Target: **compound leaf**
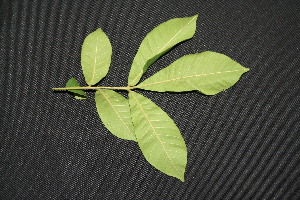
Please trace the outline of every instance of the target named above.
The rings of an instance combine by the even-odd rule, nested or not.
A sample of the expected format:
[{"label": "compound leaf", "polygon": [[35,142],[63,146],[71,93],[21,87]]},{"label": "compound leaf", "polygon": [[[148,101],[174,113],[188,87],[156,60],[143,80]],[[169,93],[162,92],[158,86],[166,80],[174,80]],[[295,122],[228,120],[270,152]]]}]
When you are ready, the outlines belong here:
[{"label": "compound leaf", "polygon": [[113,90],[102,89],[95,92],[95,100],[98,113],[101,119],[105,126],[111,133],[120,138],[123,139],[136,141],[133,125],[131,119],[129,104],[128,99],[127,99]]},{"label": "compound leaf", "polygon": [[242,66],[227,56],[222,54],[208,51],[206,52],[188,55],[181,57],[170,65],[147,79],[136,87],[141,88],[142,89],[161,92],[171,91],[169,92],[179,92],[197,90],[206,95],[214,95],[233,86],[239,79],[243,73],[244,73],[250,70]]},{"label": "compound leaf", "polygon": [[179,43],[185,40],[192,38],[194,34],[196,29],[196,25],[197,15],[193,16],[184,18],[175,18],[161,24],[155,28],[150,32],[147,35],[142,42],[134,59],[131,68],[128,79],[128,84],[133,86],[137,84],[142,76],[149,66],[153,63],[162,55],[168,51],[174,46]]},{"label": "compound leaf", "polygon": [[[74,94],[74,97],[77,99],[87,99],[87,96],[85,92],[83,91],[85,90],[74,90],[70,89],[72,90],[66,90]],[[80,87],[80,86],[76,79],[74,78],[70,78],[66,84],[67,89],[68,88],[73,87]]]},{"label": "compound leaf", "polygon": [[81,62],[83,73],[85,77],[85,80],[88,85],[94,85],[98,83],[103,77],[105,77],[108,72],[111,61],[112,51],[111,43],[110,43],[109,39],[103,31],[100,28],[88,35],[85,39],[83,43],[81,54]]},{"label": "compound leaf", "polygon": [[129,93],[129,100],[132,119],[134,126],[136,138],[140,148],[147,161],[156,168],[166,174],[177,178],[184,182],[184,174],[187,161],[187,149],[183,137],[182,137],[178,128],[171,118],[159,107],[149,99],[135,92],[131,91]]}]

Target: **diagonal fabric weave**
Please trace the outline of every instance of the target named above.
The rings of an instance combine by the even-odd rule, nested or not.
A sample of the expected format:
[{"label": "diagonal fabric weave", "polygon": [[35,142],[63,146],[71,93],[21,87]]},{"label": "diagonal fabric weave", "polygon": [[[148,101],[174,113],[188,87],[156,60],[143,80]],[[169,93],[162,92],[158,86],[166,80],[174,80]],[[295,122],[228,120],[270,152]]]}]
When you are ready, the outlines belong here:
[{"label": "diagonal fabric weave", "polygon": [[[274,1],[218,1],[176,0],[168,2],[151,0],[147,1],[53,0],[2,0],[0,8],[0,193],[0,199],[88,199],[119,200],[158,199],[166,200],[271,199],[300,199],[300,109],[300,31],[300,0]],[[158,105],[174,120],[186,141],[188,152],[187,167],[183,183],[156,170],[146,161],[135,142],[118,139],[109,132],[98,118],[92,92],[88,92],[88,100],[76,100],[64,92],[52,92],[51,87],[63,87],[69,78],[74,77],[84,86],[84,78],[81,71],[80,58],[81,46],[85,37],[98,28],[103,29],[110,39],[113,49],[112,64],[107,76],[101,81],[99,85],[114,86],[126,86],[131,64],[140,43],[149,31],[159,24],[171,18],[193,16],[198,13],[197,30],[194,38],[178,45],[155,63],[142,77],[141,82],[184,55],[207,51],[223,53],[250,69],[235,86],[214,96],[206,96],[196,92],[180,93],[162,93],[138,91]]]}]

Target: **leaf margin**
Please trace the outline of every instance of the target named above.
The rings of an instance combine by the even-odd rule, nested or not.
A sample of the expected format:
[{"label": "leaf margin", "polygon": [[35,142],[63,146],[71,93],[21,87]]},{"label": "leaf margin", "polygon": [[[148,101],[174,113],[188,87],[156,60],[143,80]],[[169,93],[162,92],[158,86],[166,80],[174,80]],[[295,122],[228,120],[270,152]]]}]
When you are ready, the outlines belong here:
[{"label": "leaf margin", "polygon": [[[176,60],[168,66],[162,69],[136,86],[136,88],[152,91],[159,92],[177,92],[198,91],[203,94],[208,95],[214,95],[218,93],[228,89],[236,84],[240,79],[242,75],[251,70],[248,68],[244,67],[229,57],[227,55],[211,51],[205,51],[203,52],[194,54],[190,54],[183,56]],[[202,55],[210,53],[208,54],[214,54],[220,56],[222,56],[232,62],[240,68],[239,70],[226,71],[220,72],[215,72],[190,76],[180,77],[169,79],[158,82],[152,82],[151,84],[152,79],[154,79],[157,77],[162,76],[163,78],[163,73],[165,73],[165,77],[167,77],[166,74],[172,74],[165,71],[169,71],[171,67],[175,72],[177,63],[178,63],[190,56],[197,56]],[[217,92],[210,92],[202,90],[202,92],[197,86],[193,89],[180,90],[168,89],[151,88],[151,85],[160,84],[165,82],[176,81],[180,80],[187,78],[193,78],[203,76],[213,75],[217,74],[226,73],[232,73],[230,72],[234,72],[236,73],[240,72],[240,74],[237,74],[236,81],[235,81],[230,85],[221,89]],[[224,80],[219,80],[222,81]]]},{"label": "leaf margin", "polygon": [[[95,96],[95,100],[97,112],[99,117],[104,125],[112,134],[121,139],[136,141],[136,138],[134,132],[134,128],[132,122],[130,113],[130,109],[128,99],[127,99],[118,93],[112,90],[106,89],[100,89],[96,91]],[[104,110],[108,110],[106,106],[102,102],[103,100],[107,102],[108,104],[112,109],[116,115],[120,120],[126,129],[122,129],[127,131],[127,133],[123,132],[122,133],[124,134],[120,134],[118,131],[114,131],[117,129],[113,126],[119,126],[116,124],[112,125],[113,121],[111,116],[107,117],[107,113],[102,111]],[[114,105],[111,98],[119,98],[118,101],[122,102],[124,107],[125,106],[129,107],[128,108],[129,117],[129,121],[124,118],[125,112],[119,113],[121,112],[117,110],[116,105]],[[127,104],[125,105],[125,104],[127,100]],[[131,128],[130,126],[131,123]]]},{"label": "leaf margin", "polygon": [[[135,85],[140,81],[140,79],[150,66],[152,64],[163,55],[167,52],[171,50],[174,46],[180,43],[192,38],[194,35],[196,31],[196,23],[198,16],[198,14],[195,15],[190,17],[176,18],[169,19],[169,20],[162,23],[155,27],[149,32],[147,34],[144,39],[143,39],[133,60],[130,71],[128,77],[128,85],[134,86]],[[166,28],[163,26],[167,26],[170,23],[181,20],[188,20],[186,19],[191,19],[187,24],[183,25],[179,31],[160,49],[158,53],[156,53],[146,60],[143,65],[142,68],[137,67],[134,66],[139,66],[139,64],[134,65],[137,61],[139,57],[139,56],[143,58],[143,51],[142,47],[147,43],[151,48],[151,44],[150,41],[148,41],[150,37],[158,32],[162,28]],[[183,38],[179,41],[171,45],[170,47],[166,48],[167,46],[184,28],[190,24],[191,22],[192,24],[192,32],[187,36]],[[141,71],[133,78],[130,77],[135,73],[134,71],[136,67]],[[151,51],[153,52],[152,48]]]},{"label": "leaf margin", "polygon": [[[85,79],[86,82],[89,86],[94,85],[101,81],[107,74],[108,73],[111,62],[112,56],[112,46],[110,41],[108,37],[105,33],[101,28],[97,28],[96,30],[86,36],[83,42],[81,50],[81,61],[82,71],[84,75]],[[94,53],[92,53],[96,55],[90,55],[90,49],[89,45],[91,45],[95,48],[96,48]],[[98,58],[104,56],[102,55],[109,54],[101,61],[97,61]],[[90,66],[91,59],[94,59],[94,62],[92,66]],[[98,42],[104,42],[103,46],[100,46],[103,44],[98,44]],[[104,53],[99,52],[97,51],[102,51],[100,50],[105,50]],[[92,75],[91,81],[90,78],[91,74],[88,72],[91,71]],[[95,36],[97,41],[93,41]],[[90,68],[94,69],[90,70]],[[101,71],[97,73],[97,71]],[[98,76],[98,78],[96,77],[94,76]]]},{"label": "leaf margin", "polygon": [[[67,91],[71,92],[74,96],[75,99],[82,100],[87,99],[87,94],[83,91],[85,90],[76,90],[68,89]],[[75,78],[73,78],[73,77],[69,79],[66,84],[66,88],[75,87],[80,87],[80,85]]]},{"label": "leaf margin", "polygon": [[[130,103],[133,98],[135,99],[141,110],[144,110],[143,109],[134,95],[138,95],[138,96],[143,98],[148,101],[163,113],[160,113],[166,116],[175,127],[177,130],[178,135],[181,139],[181,142],[183,142],[184,148],[184,159],[180,160],[181,164],[183,165],[184,169],[183,171],[178,171],[178,170],[171,159],[168,155],[167,151],[165,149],[165,154],[166,152],[167,156],[176,170],[177,174],[178,175],[171,174],[168,172],[164,171],[160,169],[148,159],[147,154],[144,153],[145,150],[143,148],[141,144],[141,140],[144,136],[141,138],[138,137],[137,125],[135,123],[133,119],[133,124],[134,124],[137,141],[140,148],[146,160],[154,167],[158,170],[170,176],[177,178],[183,182],[184,182],[187,162],[187,147],[184,139],[181,134],[179,129],[171,117],[163,110],[156,104],[148,98],[136,92],[130,90],[129,95],[129,101],[132,116],[134,108],[133,105],[135,104],[131,103]],[[149,118],[148,118],[146,113],[143,111],[141,111],[145,113],[144,114],[143,118],[146,118],[149,124],[150,123],[151,124]],[[152,128],[155,128],[152,124]]]}]

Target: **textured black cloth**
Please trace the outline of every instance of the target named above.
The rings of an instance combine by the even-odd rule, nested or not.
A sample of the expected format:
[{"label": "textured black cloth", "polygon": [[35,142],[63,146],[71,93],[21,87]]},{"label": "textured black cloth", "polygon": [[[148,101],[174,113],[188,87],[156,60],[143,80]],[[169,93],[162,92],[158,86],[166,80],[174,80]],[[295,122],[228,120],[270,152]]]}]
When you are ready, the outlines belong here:
[{"label": "textured black cloth", "polygon": [[[191,0],[179,1],[151,1],[47,0],[1,0],[0,5],[0,85],[1,89],[0,154],[0,199],[99,199],[110,200],[145,199],[149,200],[238,199],[300,199],[300,47],[300,0],[270,1],[219,1],[195,1]],[[51,87],[63,87],[69,78],[74,77],[84,86],[84,79],[81,71],[80,56],[81,46],[85,37],[97,28],[102,28],[110,39],[113,47],[112,63],[108,75],[99,84],[109,86],[126,86],[131,63],[140,43],[147,33],[159,24],[172,18],[192,16],[199,13],[195,37],[179,45],[154,64],[146,73],[143,80],[184,55],[208,50],[223,53],[250,69],[235,86],[214,96],[206,96],[196,92],[180,93],[162,93],[139,91],[163,108],[174,120],[180,129],[188,147],[188,161],[184,183],[153,168],[144,158],[135,142],[122,140],[112,135],[99,120],[94,103],[92,91],[88,93],[88,101],[76,100],[64,92],[52,92]]]}]

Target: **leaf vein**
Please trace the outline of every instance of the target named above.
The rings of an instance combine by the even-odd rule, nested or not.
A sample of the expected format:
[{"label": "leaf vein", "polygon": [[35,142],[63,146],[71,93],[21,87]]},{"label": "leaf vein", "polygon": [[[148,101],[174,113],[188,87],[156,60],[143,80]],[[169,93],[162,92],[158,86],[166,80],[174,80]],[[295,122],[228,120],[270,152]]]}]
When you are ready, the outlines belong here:
[{"label": "leaf vein", "polygon": [[155,135],[159,141],[162,147],[168,158],[171,162],[171,163],[175,169],[178,175],[180,175],[177,168],[176,167],[173,162],[165,148],[163,144],[165,143],[161,141],[159,137],[159,133],[158,135],[157,133],[149,118],[148,119],[148,115],[144,112],[144,110],[141,105],[137,99],[132,92],[132,95],[134,98],[136,102],[140,108],[148,122],[150,126],[155,134]]},{"label": "leaf vein", "polygon": [[171,79],[158,82],[151,83],[143,85],[138,85],[137,87],[139,88],[148,86],[157,84],[161,84],[162,83],[174,81],[188,78],[193,78],[203,76],[213,75],[217,74],[228,73],[234,72],[245,71],[247,70],[231,70],[233,71],[228,71],[218,72],[203,74],[188,76],[176,78]]},{"label": "leaf vein", "polygon": [[100,89],[99,91],[107,101],[113,109],[121,121],[132,135],[131,131],[128,126],[124,121],[121,116],[120,116],[118,112],[115,108],[114,106],[103,92],[102,93]]},{"label": "leaf vein", "polygon": [[176,37],[183,29],[184,31],[184,28],[192,22],[197,16],[195,16],[185,25],[171,38],[158,52],[158,54],[162,52],[162,50]]}]

